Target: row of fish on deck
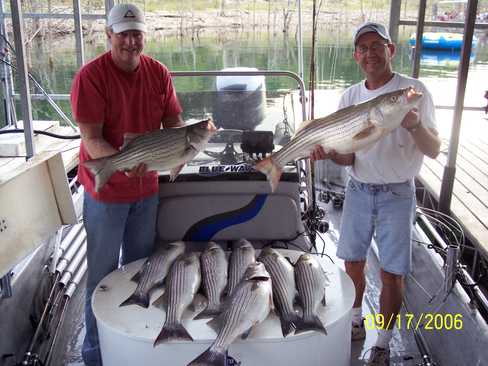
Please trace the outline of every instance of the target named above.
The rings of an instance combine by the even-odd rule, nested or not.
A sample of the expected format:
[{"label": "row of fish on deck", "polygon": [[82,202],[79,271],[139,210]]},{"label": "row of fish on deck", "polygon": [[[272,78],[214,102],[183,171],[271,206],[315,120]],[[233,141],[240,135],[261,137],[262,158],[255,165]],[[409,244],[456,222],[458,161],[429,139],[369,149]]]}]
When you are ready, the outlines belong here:
[{"label": "row of fish on deck", "polygon": [[[303,253],[294,265],[277,250],[269,247],[262,250],[257,260],[254,246],[244,238],[235,242],[229,260],[225,251],[217,243],[209,242],[203,253],[185,252],[185,242],[174,242],[157,251],[146,260],[139,271],[132,279],[137,285],[135,292],[119,306],[138,305],[145,308],[149,307],[151,292],[156,288],[166,286],[163,295],[152,304],[156,306],[163,306],[166,311],[166,319],[163,327],[156,339],[153,346],[173,340],[194,340],[182,324],[185,311],[192,306],[197,314],[195,319],[214,318],[207,323],[217,334],[215,341],[208,349],[188,365],[217,365],[224,364],[227,348],[238,337],[247,338],[252,328],[266,319],[273,307],[280,319],[282,332],[284,337],[293,333],[297,334],[309,330],[315,330],[326,334],[325,328],[318,314],[321,306],[325,306],[325,289],[328,282],[327,276],[314,256],[308,253]],[[295,309],[298,302],[301,306]]]}]

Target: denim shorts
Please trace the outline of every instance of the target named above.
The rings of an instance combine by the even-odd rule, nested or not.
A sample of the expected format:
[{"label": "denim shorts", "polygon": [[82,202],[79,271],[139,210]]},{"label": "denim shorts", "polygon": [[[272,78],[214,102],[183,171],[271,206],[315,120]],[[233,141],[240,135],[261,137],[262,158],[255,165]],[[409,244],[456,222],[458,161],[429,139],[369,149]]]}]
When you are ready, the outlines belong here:
[{"label": "denim shorts", "polygon": [[359,182],[350,177],[347,186],[343,208],[337,256],[345,261],[358,261],[365,260],[374,234],[376,243],[378,247],[380,264],[382,269],[387,272],[400,275],[405,275],[410,271],[411,261],[411,248],[412,230],[416,205],[414,180],[401,183],[381,184],[368,184]]}]

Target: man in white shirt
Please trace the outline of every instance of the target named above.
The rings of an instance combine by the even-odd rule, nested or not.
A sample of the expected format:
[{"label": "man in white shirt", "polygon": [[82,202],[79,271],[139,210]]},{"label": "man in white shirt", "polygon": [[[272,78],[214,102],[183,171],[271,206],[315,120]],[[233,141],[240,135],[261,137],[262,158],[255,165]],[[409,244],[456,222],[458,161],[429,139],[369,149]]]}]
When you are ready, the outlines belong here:
[{"label": "man in white shirt", "polygon": [[388,32],[382,24],[368,22],[361,25],[354,33],[354,59],[365,74],[365,80],[348,88],[341,97],[339,108],[343,108],[389,92],[410,86],[423,93],[419,108],[411,110],[403,120],[401,126],[370,147],[352,154],[339,154],[333,151],[325,152],[319,145],[311,155],[311,160],[330,159],[339,164],[348,166],[349,180],[346,190],[337,256],[345,260],[346,271],[354,282],[356,293],[353,311],[352,341],[365,339],[364,320],[361,313],[361,307],[365,286],[364,270],[367,253],[374,233],[379,252],[382,287],[380,298],[380,312],[389,326],[380,330],[367,365],[389,365],[389,344],[396,317],[400,310],[403,296],[403,277],[410,271],[411,253],[411,233],[415,210],[415,195],[414,178],[419,172],[424,155],[435,159],[439,153],[441,141],[437,136],[434,107],[431,95],[421,81],[393,72],[392,65],[395,49]]}]

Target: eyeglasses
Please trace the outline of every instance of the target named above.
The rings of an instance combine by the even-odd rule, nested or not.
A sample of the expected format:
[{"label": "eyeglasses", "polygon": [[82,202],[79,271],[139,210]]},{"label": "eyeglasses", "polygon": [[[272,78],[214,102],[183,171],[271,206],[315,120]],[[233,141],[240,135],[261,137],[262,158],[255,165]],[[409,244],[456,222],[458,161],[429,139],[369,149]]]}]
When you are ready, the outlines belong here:
[{"label": "eyeglasses", "polygon": [[120,39],[125,39],[130,37],[133,38],[138,41],[143,39],[144,33],[140,31],[134,31],[126,31],[118,33],[114,33],[117,38]]},{"label": "eyeglasses", "polygon": [[378,53],[379,51],[383,50],[384,46],[388,44],[389,43],[383,42],[373,42],[369,47],[361,45],[362,46],[357,46],[356,49],[357,52],[362,55],[366,54],[368,51],[368,50],[374,53]]}]

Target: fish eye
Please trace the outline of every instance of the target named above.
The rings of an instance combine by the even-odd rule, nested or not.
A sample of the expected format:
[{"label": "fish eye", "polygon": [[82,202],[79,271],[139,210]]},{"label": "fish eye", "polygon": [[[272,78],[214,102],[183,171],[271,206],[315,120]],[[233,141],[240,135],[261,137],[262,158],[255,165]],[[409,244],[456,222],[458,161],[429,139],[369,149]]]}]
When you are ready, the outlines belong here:
[{"label": "fish eye", "polygon": [[391,96],[390,100],[392,101],[390,102],[396,103],[398,99],[398,97],[396,96]]}]

